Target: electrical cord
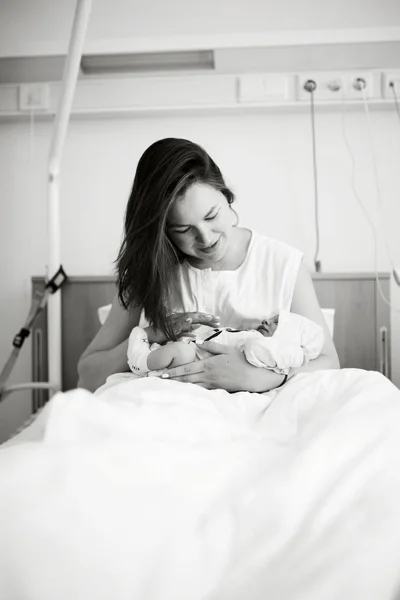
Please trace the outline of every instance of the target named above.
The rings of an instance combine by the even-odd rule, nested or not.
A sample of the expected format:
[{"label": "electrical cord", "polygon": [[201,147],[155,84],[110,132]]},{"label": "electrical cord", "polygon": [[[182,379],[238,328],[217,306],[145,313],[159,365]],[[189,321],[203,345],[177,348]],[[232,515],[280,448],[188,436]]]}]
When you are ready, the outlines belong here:
[{"label": "electrical cord", "polygon": [[317,160],[316,151],[315,119],[314,92],[316,85],[314,81],[310,80],[304,85],[304,89],[310,93],[311,122],[312,132],[312,145],[313,165],[314,187],[314,207],[315,223],[316,245],[314,257],[314,263],[316,272],[321,272],[321,262],[319,259],[320,237],[319,216],[319,205],[318,182]]},{"label": "electrical cord", "polygon": [[[364,87],[361,87],[361,91],[363,100],[364,107],[366,115],[368,133],[371,149],[371,153],[373,165],[374,177],[376,192],[377,199],[380,211],[381,223],[383,231],[385,231],[385,216],[383,212],[383,206],[379,180],[376,155],[374,150],[375,146],[373,136],[372,126],[371,122],[370,113]],[[394,263],[386,236],[384,236],[386,249],[392,268],[392,272],[395,273],[395,267]]]},{"label": "electrical cord", "polygon": [[395,105],[398,117],[400,121],[400,109],[398,100],[395,89],[395,86],[393,82],[390,82],[389,86],[392,90],[394,98]]},{"label": "electrical cord", "polygon": [[[349,142],[347,136],[345,121],[346,112],[345,95],[342,90],[342,109],[341,113],[342,117],[342,122],[343,138],[351,160],[352,165],[351,172],[351,185],[353,193],[372,230],[373,235],[374,255],[374,273],[378,291],[383,301],[394,311],[400,313],[400,309],[392,304],[386,297],[383,292],[378,275],[378,242],[376,228],[372,219],[365,207],[358,193],[355,182],[356,166],[356,161]],[[366,104],[365,94],[364,97],[364,103]],[[377,171],[375,171],[375,177],[377,177]]]}]

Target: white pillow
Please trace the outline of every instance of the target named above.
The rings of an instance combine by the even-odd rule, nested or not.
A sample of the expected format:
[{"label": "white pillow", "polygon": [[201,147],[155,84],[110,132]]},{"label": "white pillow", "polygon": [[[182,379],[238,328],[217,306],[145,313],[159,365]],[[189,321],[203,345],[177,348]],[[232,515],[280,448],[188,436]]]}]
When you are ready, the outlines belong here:
[{"label": "white pillow", "polygon": [[321,309],[326,321],[329,330],[332,337],[333,337],[334,329],[334,323],[335,309],[333,308],[325,308]]},{"label": "white pillow", "polygon": [[107,318],[109,313],[112,306],[112,304],[107,304],[109,305],[106,305],[99,307],[97,311],[98,313],[98,317],[101,324],[102,325],[103,325]]}]

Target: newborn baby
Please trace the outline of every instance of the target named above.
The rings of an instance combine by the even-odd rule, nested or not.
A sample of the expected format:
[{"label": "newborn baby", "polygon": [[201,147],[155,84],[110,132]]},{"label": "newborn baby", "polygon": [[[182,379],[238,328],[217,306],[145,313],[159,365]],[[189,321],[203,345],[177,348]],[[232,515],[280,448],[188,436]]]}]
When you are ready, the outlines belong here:
[{"label": "newborn baby", "polygon": [[310,320],[298,314],[282,311],[279,316],[264,320],[256,329],[246,330],[238,330],[229,328],[214,328],[203,325],[194,331],[194,337],[184,336],[175,342],[168,342],[162,346],[158,344],[149,344],[146,331],[139,327],[135,327],[130,334],[127,354],[128,364],[132,372],[140,376],[160,376],[165,368],[178,366],[206,358],[212,354],[199,347],[205,341],[212,341],[233,347],[243,352],[248,362],[254,366],[269,369],[281,374],[287,374],[290,368],[299,367],[316,358],[322,350],[324,339],[322,328]]}]

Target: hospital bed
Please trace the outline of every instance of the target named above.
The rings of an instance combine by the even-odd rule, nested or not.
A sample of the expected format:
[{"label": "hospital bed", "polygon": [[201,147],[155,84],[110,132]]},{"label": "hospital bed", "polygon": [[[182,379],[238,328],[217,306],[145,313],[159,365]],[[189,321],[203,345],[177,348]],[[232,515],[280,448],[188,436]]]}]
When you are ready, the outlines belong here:
[{"label": "hospital bed", "polygon": [[[76,389],[76,362],[106,316],[116,286],[113,277],[70,277],[63,287],[62,300],[65,394],[35,400],[38,418],[0,450],[0,511],[3,535],[0,541],[0,581],[9,597],[19,598],[26,589],[30,600],[128,598],[219,600],[271,598],[312,600],[361,599],[397,600],[400,589],[400,392],[378,369],[385,369],[385,347],[378,345],[374,353],[354,355],[351,345],[360,346],[369,326],[374,343],[387,323],[384,308],[360,316],[360,307],[376,306],[366,293],[369,288],[375,294],[374,275],[317,275],[314,282],[321,302],[327,298],[334,307],[333,333],[344,360],[373,360],[370,371],[354,367],[297,376],[280,390],[265,394],[228,394],[220,389],[209,392],[197,386],[161,380],[128,378],[111,383],[95,395]],[[46,338],[44,311],[33,331],[33,345]],[[41,278],[34,278],[34,287],[43,285]],[[381,274],[383,286],[389,277]]]}]

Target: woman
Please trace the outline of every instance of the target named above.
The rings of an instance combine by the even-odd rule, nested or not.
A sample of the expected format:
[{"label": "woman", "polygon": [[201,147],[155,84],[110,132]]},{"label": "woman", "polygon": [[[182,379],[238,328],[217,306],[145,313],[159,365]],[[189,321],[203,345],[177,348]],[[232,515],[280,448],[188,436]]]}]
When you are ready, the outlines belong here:
[{"label": "woman", "polygon": [[[323,327],[325,340],[321,355],[306,366],[291,370],[289,377],[299,372],[321,369],[339,368],[337,353],[318,303],[311,278],[303,264],[301,253],[286,245],[236,225],[239,219],[232,207],[234,195],[227,187],[219,168],[203,148],[187,140],[168,138],[153,143],[143,154],[138,164],[125,216],[125,236],[117,260],[118,290],[108,318],[79,361],[79,385],[93,391],[103,384],[109,375],[129,370],[127,362],[128,337],[133,328],[138,325],[142,310],[151,326],[146,329],[150,343],[172,340],[202,324],[247,328],[284,310],[290,310],[310,319]],[[231,392],[239,391],[264,392],[280,386],[287,380],[282,375],[250,365],[240,351],[207,341],[202,347],[213,355],[203,360],[169,369],[166,376],[181,381],[192,382],[207,388],[221,388]]]}]

